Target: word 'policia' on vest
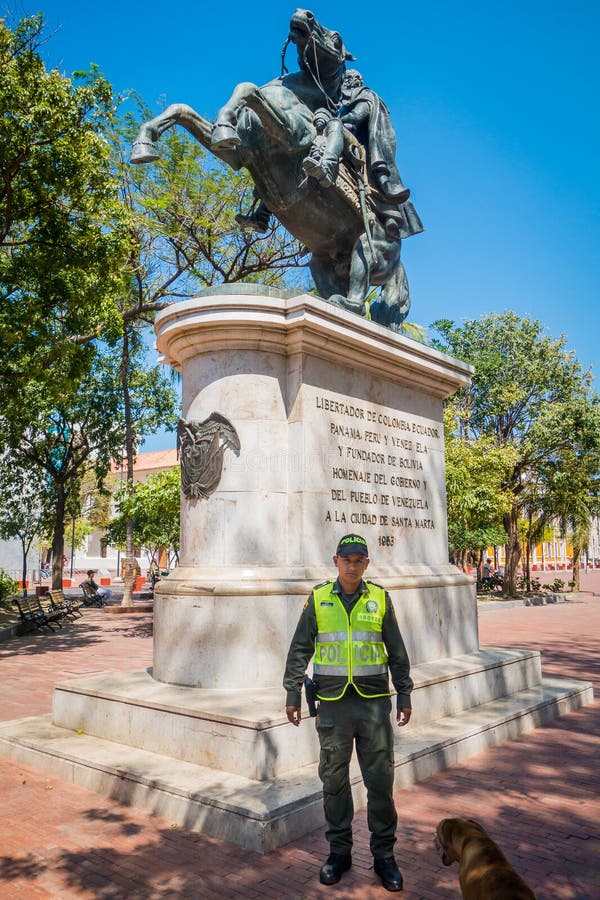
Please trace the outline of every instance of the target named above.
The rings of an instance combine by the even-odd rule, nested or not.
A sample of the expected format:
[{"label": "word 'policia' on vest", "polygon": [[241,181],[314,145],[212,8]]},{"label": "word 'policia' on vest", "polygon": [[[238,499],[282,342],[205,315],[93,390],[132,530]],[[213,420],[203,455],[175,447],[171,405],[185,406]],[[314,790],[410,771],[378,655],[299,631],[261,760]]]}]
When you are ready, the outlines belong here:
[{"label": "word 'policia' on vest", "polygon": [[[367,591],[358,599],[349,617],[338,594],[333,593],[334,581],[314,589],[314,601],[318,632],[316,640],[314,671],[319,683],[318,697],[322,700],[340,700],[350,683],[362,697],[389,696],[389,689],[373,690],[374,684],[367,685],[361,680],[373,676],[383,676],[387,679],[387,665],[388,659],[382,637],[382,625],[386,607],[386,598],[384,589],[369,582]],[[335,680],[335,696],[330,696]],[[328,681],[329,690],[324,690]]]}]

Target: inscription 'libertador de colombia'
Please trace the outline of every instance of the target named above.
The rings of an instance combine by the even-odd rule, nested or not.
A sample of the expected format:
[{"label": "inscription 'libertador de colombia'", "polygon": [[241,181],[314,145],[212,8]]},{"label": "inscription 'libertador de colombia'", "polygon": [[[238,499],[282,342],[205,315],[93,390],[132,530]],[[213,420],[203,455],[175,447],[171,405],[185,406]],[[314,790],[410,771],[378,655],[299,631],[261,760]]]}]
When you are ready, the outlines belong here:
[{"label": "inscription 'libertador de colombia'", "polygon": [[429,511],[427,462],[432,443],[438,443],[441,437],[439,428],[384,411],[315,395],[316,408],[329,414],[329,435],[336,447],[331,472],[332,481],[344,484],[331,488],[332,505],[326,512],[324,520],[350,526],[378,525],[380,529],[379,542],[381,546],[392,546],[396,529],[435,529],[435,523]]}]

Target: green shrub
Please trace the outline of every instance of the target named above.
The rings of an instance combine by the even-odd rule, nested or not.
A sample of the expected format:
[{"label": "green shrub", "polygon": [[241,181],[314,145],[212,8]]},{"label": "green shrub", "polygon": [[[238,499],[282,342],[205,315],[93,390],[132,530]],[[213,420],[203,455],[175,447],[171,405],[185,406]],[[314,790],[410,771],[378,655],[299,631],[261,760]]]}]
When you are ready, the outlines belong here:
[{"label": "green shrub", "polygon": [[18,590],[18,583],[13,579],[0,567],[0,606],[7,606],[7,602],[11,595],[16,594]]}]

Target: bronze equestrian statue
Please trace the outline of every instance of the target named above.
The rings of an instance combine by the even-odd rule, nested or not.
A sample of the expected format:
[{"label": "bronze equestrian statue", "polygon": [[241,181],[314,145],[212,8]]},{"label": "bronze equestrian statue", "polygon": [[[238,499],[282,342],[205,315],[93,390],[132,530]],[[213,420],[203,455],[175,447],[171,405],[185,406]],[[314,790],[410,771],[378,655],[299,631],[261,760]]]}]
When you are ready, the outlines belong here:
[{"label": "bronze equestrian statue", "polygon": [[239,218],[243,226],[265,231],[271,213],[312,253],[309,265],[317,290],[324,299],[363,316],[370,286],[382,286],[382,291],[370,305],[371,319],[396,330],[406,318],[410,305],[408,284],[400,256],[401,240],[424,229],[397,171],[395,160],[395,136],[387,108],[375,92],[364,86],[358,71],[346,72],[346,61],[352,59],[338,33],[322,26],[310,11],[298,9],[291,18],[289,35],[282,54],[282,69],[288,42],[297,45],[299,72],[283,74],[260,88],[250,82],[239,84],[212,124],[186,105],[174,104],[142,127],[132,150],[131,162],[144,163],[158,159],[156,143],[165,130],[177,124],[188,130],[201,144],[234,169],[247,168],[254,182],[258,208]]}]

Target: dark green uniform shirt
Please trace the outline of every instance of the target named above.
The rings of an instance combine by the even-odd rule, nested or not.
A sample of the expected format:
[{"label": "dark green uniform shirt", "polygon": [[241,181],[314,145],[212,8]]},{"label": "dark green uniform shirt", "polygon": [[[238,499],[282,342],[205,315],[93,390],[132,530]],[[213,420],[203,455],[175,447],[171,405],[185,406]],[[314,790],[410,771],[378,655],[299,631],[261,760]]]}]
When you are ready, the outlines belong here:
[{"label": "dark green uniform shirt", "polygon": [[[286,706],[301,707],[301,688],[308,664],[314,653],[317,633],[317,623],[314,600],[314,592],[311,592],[302,612],[291,643],[287,659],[283,685],[287,693]],[[382,625],[382,637],[388,657],[388,667],[392,682],[397,694],[397,708],[411,708],[410,694],[414,685],[410,676],[410,664],[391,601],[387,591],[385,595],[386,607]],[[364,581],[353,595],[345,595],[337,579],[332,590],[340,597],[348,615],[366,588]]]}]

